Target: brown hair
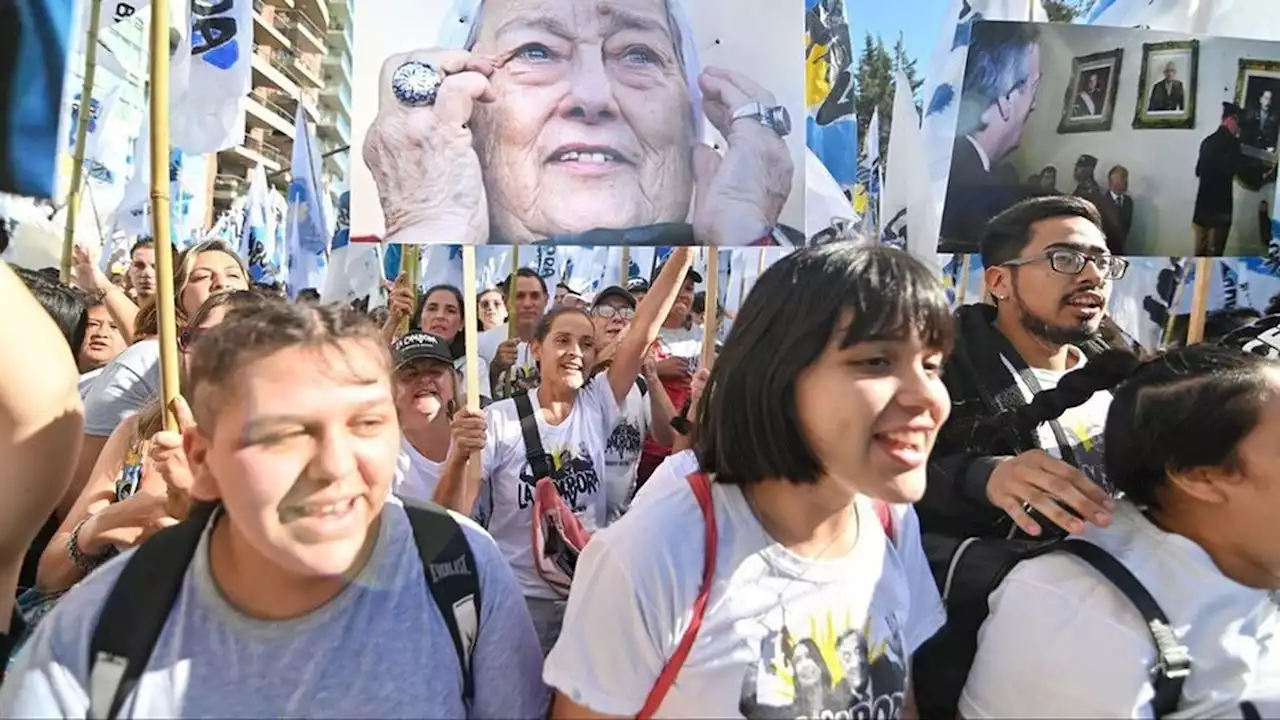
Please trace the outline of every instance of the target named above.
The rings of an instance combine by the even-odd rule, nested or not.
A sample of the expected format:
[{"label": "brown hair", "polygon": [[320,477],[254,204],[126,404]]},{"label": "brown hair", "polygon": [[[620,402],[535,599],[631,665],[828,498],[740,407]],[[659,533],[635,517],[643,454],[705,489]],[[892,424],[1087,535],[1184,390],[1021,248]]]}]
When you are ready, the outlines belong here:
[{"label": "brown hair", "polygon": [[246,283],[249,283],[250,275],[244,262],[230,245],[221,240],[214,239],[205,241],[192,246],[181,253],[174,262],[174,276],[173,283],[174,289],[175,311],[179,321],[185,323],[187,319],[181,300],[191,272],[199,255],[210,252],[219,252],[234,258],[241,271]]},{"label": "brown hair", "polygon": [[332,349],[342,352],[345,341],[365,341],[378,356],[389,379],[392,365],[390,353],[381,336],[380,329],[361,313],[340,305],[304,306],[273,298],[262,298],[250,306],[233,307],[221,324],[202,337],[189,359],[187,393],[198,422],[215,409],[208,407],[209,390],[228,389],[242,366],[287,348]]},{"label": "brown hair", "polygon": [[154,296],[146,299],[139,308],[134,320],[133,336],[135,341],[145,338],[158,336],[158,312]]}]

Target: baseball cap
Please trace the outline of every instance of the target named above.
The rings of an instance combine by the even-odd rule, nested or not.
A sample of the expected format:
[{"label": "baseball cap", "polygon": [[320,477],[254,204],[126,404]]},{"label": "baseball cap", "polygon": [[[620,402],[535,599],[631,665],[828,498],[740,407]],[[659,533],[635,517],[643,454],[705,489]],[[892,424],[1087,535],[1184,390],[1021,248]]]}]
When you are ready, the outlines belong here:
[{"label": "baseball cap", "polygon": [[[688,271],[685,277],[685,282],[692,280],[695,284],[699,284],[703,283],[703,276],[691,267]],[[657,278],[661,273],[667,262],[662,262],[654,271],[650,281],[651,282]]]},{"label": "baseball cap", "polygon": [[414,361],[426,359],[452,364],[455,359],[449,346],[440,336],[420,331],[411,331],[398,340],[392,348],[394,363],[397,368]]},{"label": "baseball cap", "polygon": [[643,292],[647,292],[650,287],[650,282],[641,277],[631,277],[626,281],[625,289],[628,293]]},{"label": "baseball cap", "polygon": [[595,297],[591,307],[599,306],[607,297],[617,297],[623,299],[631,309],[636,308],[636,300],[632,294],[622,287],[614,285],[601,290]]}]

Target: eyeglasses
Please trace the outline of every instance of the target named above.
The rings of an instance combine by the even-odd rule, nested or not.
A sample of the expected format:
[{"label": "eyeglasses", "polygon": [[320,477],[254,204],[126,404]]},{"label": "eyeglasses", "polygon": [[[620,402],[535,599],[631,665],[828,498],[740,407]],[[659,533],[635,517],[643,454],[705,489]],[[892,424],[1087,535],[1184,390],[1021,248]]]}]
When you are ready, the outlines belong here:
[{"label": "eyeglasses", "polygon": [[180,350],[184,352],[190,352],[195,344],[203,335],[206,331],[206,328],[190,327],[181,330],[178,335],[178,345]]},{"label": "eyeglasses", "polygon": [[605,305],[596,307],[592,311],[592,315],[604,319],[609,319],[618,318],[624,320],[630,320],[634,318],[635,312],[632,308],[617,308]]},{"label": "eyeglasses", "polygon": [[1087,264],[1092,262],[1101,274],[1109,280],[1117,280],[1124,276],[1130,264],[1125,258],[1109,255],[1097,255],[1070,248],[1054,248],[1036,256],[1008,261],[1000,265],[1006,267],[1016,267],[1030,264],[1047,259],[1053,271],[1061,274],[1074,276],[1083,272]]}]

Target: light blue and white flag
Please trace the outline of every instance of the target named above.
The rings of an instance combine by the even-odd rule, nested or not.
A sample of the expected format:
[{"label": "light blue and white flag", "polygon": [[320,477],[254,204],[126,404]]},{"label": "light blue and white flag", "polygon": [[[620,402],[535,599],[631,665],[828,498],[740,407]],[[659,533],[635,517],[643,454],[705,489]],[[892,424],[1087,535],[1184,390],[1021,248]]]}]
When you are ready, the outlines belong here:
[{"label": "light blue and white flag", "polygon": [[292,298],[304,288],[323,288],[331,237],[324,213],[323,190],[321,182],[321,163],[314,136],[307,122],[302,103],[298,103],[295,120],[295,131],[288,202],[289,293]]},{"label": "light blue and white flag", "polygon": [[1273,0],[1100,0],[1082,21],[1087,24],[1145,28],[1159,30],[1255,39],[1274,40],[1280,32],[1280,6]]},{"label": "light blue and white flag", "polygon": [[249,269],[251,281],[256,284],[281,284],[286,282],[288,251],[286,244],[278,241],[274,212],[271,206],[271,195],[263,168],[260,164],[251,171],[249,188],[244,209],[243,230],[238,250],[241,257],[245,259]]},{"label": "light blue and white flag", "polygon": [[848,18],[847,2],[830,2],[826,0],[806,0],[806,120],[805,130],[807,145],[842,190],[851,190],[857,181],[858,128],[854,105],[855,89],[854,78],[855,64]]},{"label": "light blue and white flag", "polygon": [[[184,44],[175,55],[175,65],[182,65],[185,83],[182,92],[171,98],[173,108],[171,134],[172,143],[189,154],[212,153],[243,143],[247,96],[251,89],[251,62],[254,44],[253,27],[253,0],[221,0],[216,3],[194,0],[190,5],[190,29]],[[181,58],[184,49],[188,57]]]}]

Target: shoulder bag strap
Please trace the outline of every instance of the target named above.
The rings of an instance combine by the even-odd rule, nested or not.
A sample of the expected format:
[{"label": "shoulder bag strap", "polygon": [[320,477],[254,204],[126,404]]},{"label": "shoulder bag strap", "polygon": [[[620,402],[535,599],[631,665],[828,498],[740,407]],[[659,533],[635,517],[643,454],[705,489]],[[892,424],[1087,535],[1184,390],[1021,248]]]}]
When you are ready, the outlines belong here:
[{"label": "shoulder bag strap", "polygon": [[699,505],[704,521],[704,566],[698,595],[693,606],[691,618],[678,646],[664,667],[637,716],[638,720],[647,720],[654,716],[672,686],[692,649],[705,615],[715,571],[718,546],[718,534],[710,478],[704,473],[699,472],[688,476],[687,480]]},{"label": "shoulder bag strap", "polygon": [[118,717],[125,700],[134,689],[147,664],[181,590],[186,571],[195,553],[202,535],[217,506],[213,504],[196,504],[188,518],[177,525],[160,531],[137,548],[127,561],[105,602],[92,635],[89,651],[89,719],[96,720]]},{"label": "shoulder bag strap", "polygon": [[545,477],[550,478],[553,474],[553,466],[551,460],[545,452],[541,442],[536,413],[529,391],[518,393],[513,398],[517,408],[526,454],[535,482]]},{"label": "shoulder bag strap", "polygon": [[476,562],[464,530],[445,509],[435,504],[402,499],[409,519],[428,589],[445,623],[456,652],[462,673],[462,695],[465,704],[469,709],[474,698],[474,682],[471,659],[478,635],[481,605],[481,591]]},{"label": "shoulder bag strap", "polygon": [[1155,718],[1165,717],[1177,710],[1186,678],[1191,672],[1192,662],[1188,648],[1180,644],[1165,613],[1140,581],[1118,560],[1099,546],[1079,538],[1070,538],[1057,545],[1056,549],[1067,552],[1089,564],[1125,595],[1141,614],[1157,649],[1157,664],[1153,670],[1152,680],[1154,691],[1152,706]]}]

